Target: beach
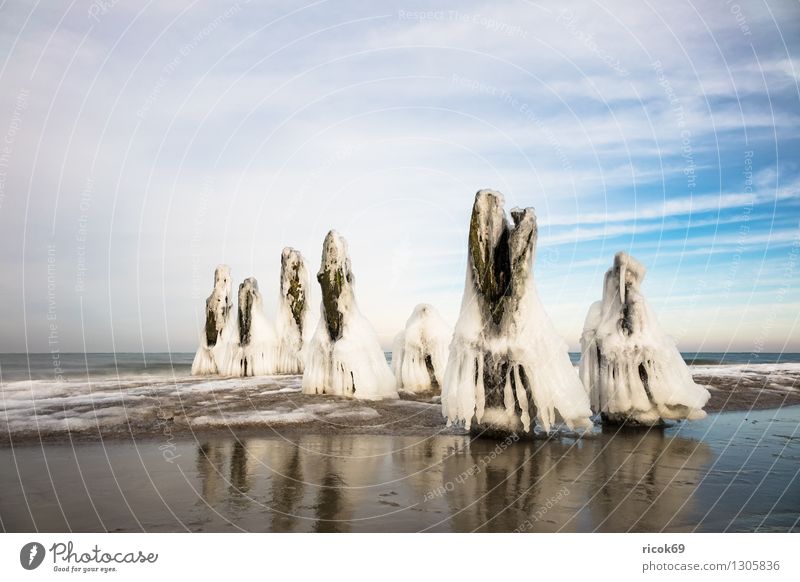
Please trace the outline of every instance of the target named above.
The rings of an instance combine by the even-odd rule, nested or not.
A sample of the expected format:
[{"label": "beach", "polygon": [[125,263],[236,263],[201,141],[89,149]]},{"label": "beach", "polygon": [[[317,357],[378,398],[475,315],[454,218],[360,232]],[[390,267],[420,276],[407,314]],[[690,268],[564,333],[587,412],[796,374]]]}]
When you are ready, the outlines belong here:
[{"label": "beach", "polygon": [[5,531],[295,531],[388,532],[443,531],[551,532],[634,531],[798,531],[800,493],[797,482],[800,406],[774,410],[709,414],[703,421],[644,431],[600,431],[580,439],[558,438],[513,442],[444,434],[391,436],[263,431],[258,435],[218,432],[166,442],[157,438],[116,439],[90,443],[27,444],[0,449],[3,466],[15,468],[0,475],[0,514]]},{"label": "beach", "polygon": [[690,366],[696,381],[710,388],[709,415],[701,421],[668,423],[666,427],[632,430],[597,426],[580,437],[566,430],[502,440],[469,436],[463,429],[446,425],[434,394],[375,402],[301,394],[301,376],[242,378],[193,378],[173,363],[155,363],[145,372],[122,362],[110,375],[95,368],[90,381],[80,380],[79,366],[58,383],[47,376],[3,382],[0,457],[7,470],[0,477],[0,517],[4,531],[533,531],[797,531],[800,508],[797,468],[800,457],[800,362],[698,364]]}]

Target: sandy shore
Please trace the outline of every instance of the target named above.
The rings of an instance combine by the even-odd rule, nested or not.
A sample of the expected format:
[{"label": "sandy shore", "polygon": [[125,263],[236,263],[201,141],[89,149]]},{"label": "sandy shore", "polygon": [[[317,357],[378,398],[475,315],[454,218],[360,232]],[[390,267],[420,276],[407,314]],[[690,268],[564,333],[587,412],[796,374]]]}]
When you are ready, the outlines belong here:
[{"label": "sandy shore", "polygon": [[[0,448],[0,465],[11,469],[0,473],[0,514],[3,531],[40,531],[59,532],[119,531],[420,532],[578,532],[797,531],[800,499],[797,481],[800,406],[748,412],[711,413],[703,420],[646,430],[595,430],[581,438],[498,440],[451,434],[430,435],[316,434],[319,425],[286,431],[277,427],[214,432],[166,441],[162,438],[111,439],[74,445],[68,441]],[[427,414],[403,421],[404,427],[420,423]],[[437,430],[420,424],[418,430]]]},{"label": "sandy shore", "polygon": [[[373,402],[326,396],[306,396],[300,393],[300,376],[237,379],[212,379],[180,378],[165,382],[140,381],[120,387],[113,382],[106,386],[92,385],[87,392],[74,389],[67,391],[36,389],[41,393],[32,405],[24,399],[31,390],[5,393],[6,419],[0,433],[0,446],[38,442],[78,442],[110,439],[189,438],[212,434],[263,435],[301,433],[328,434],[414,435],[457,434],[459,429],[446,428],[437,396],[404,396],[399,400]],[[742,411],[784,407],[800,403],[800,365],[787,365],[768,368],[750,367],[699,366],[694,369],[696,381],[708,387],[712,395],[706,411]]]}]

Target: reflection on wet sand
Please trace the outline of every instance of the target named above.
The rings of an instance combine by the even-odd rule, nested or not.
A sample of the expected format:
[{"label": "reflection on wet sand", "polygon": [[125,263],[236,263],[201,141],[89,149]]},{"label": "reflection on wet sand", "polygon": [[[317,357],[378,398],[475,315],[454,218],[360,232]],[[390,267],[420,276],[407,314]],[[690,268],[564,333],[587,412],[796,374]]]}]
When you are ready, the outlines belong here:
[{"label": "reflection on wet sand", "polygon": [[314,435],[224,436],[176,443],[175,455],[167,462],[156,441],[70,446],[35,446],[0,449],[0,466],[16,467],[16,471],[0,472],[0,520],[5,531],[97,531],[322,531],[508,531],[531,532],[574,531],[796,531],[800,514],[800,483],[797,479],[798,440],[793,436],[800,419],[800,407],[780,410],[714,415],[697,423],[637,432],[598,432],[579,439],[512,441],[477,439],[458,435],[424,436]]},{"label": "reflection on wet sand", "polygon": [[576,441],[534,441],[513,443],[497,455],[498,445],[493,448],[483,440],[469,443],[465,454],[455,455],[444,465],[445,497],[449,506],[453,531],[625,531],[630,530],[659,531],[670,519],[692,510],[691,495],[712,455],[708,446],[693,440],[666,436],[661,431],[652,430],[645,432],[622,434],[607,433]]},{"label": "reflection on wet sand", "polygon": [[686,523],[681,514],[692,512],[692,493],[712,455],[708,446],[691,439],[666,436],[660,430],[632,433],[604,433],[580,440],[500,441],[454,436],[430,437],[425,439],[305,435],[292,440],[250,439],[246,442],[210,441],[198,447],[196,465],[204,502],[242,528],[240,510],[231,515],[231,504],[251,515],[256,509],[268,522],[252,526],[272,531],[304,531],[337,532],[360,530],[513,531],[659,531],[669,522]]},{"label": "reflection on wet sand", "polygon": [[302,450],[298,447],[291,447],[287,454],[281,454],[285,444],[281,441],[275,441],[265,444],[256,456],[270,469],[272,476],[267,502],[272,511],[273,528],[277,531],[293,531],[299,504],[303,498],[303,484],[304,480],[302,462]]},{"label": "reflection on wet sand", "polygon": [[204,443],[198,447],[196,459],[196,470],[199,475],[203,475],[202,484],[202,499],[197,501],[212,505],[219,502],[224,481],[224,477],[220,472],[225,461],[226,455],[223,449],[224,445],[220,443]]},{"label": "reflection on wet sand", "polygon": [[241,496],[247,493],[249,489],[249,483],[247,467],[247,450],[244,443],[237,440],[233,445],[233,450],[231,455],[229,495],[234,496]]},{"label": "reflection on wet sand", "polygon": [[643,434],[634,434],[631,439],[634,445],[631,451],[627,452],[614,446],[615,438],[613,432],[603,453],[598,470],[593,478],[602,485],[596,495],[587,505],[592,516],[591,521],[599,531],[660,531],[671,522],[689,524],[684,517],[695,510],[694,492],[713,456],[709,446],[692,439],[665,436],[663,429],[653,429]]}]

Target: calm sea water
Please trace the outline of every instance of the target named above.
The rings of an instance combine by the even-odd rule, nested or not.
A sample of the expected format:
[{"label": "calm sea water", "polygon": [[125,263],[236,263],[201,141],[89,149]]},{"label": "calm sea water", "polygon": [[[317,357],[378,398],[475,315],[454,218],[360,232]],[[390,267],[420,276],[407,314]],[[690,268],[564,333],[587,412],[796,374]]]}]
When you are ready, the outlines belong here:
[{"label": "calm sea water", "polygon": [[194,353],[124,353],[76,353],[46,354],[38,353],[31,354],[7,353],[0,354],[0,372],[3,382],[26,380],[52,380],[62,378],[68,381],[79,381],[89,376],[93,379],[148,375],[159,376],[171,375],[184,376],[189,375]]},{"label": "calm sea water", "polygon": [[[121,353],[92,353],[30,354],[8,353],[0,354],[0,378],[5,382],[28,380],[47,380],[62,379],[68,381],[79,381],[89,376],[93,379],[150,375],[162,377],[166,375],[185,376],[189,374],[194,354],[182,352],[166,353]],[[706,352],[692,353],[688,352],[681,354],[689,365],[730,365],[753,364],[800,363],[800,353],[764,353]],[[580,353],[570,353],[571,362],[578,364]],[[386,352],[387,361],[391,361],[391,352]]]}]

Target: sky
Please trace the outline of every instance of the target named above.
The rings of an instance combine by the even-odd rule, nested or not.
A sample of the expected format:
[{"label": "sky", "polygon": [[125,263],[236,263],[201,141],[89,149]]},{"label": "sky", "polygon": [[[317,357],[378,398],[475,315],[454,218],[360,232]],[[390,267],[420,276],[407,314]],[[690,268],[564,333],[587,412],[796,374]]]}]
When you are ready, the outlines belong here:
[{"label": "sky", "polygon": [[315,278],[325,233],[335,228],[349,241],[358,304],[387,348],[418,302],[430,303],[453,325],[458,315],[464,283],[469,215],[476,190],[489,187],[504,193],[507,207],[533,206],[540,225],[534,278],[545,308],[571,349],[577,349],[586,311],[601,296],[603,275],[618,250],[628,251],[649,268],[642,291],[682,351],[800,352],[800,60],[800,9],[795,1],[488,2],[192,2],[104,0],[49,3],[0,0],[0,330],[0,352],[195,351],[216,264],[229,263],[235,281],[257,277],[270,315],[278,302],[280,251],[287,245],[301,250],[310,266],[314,315],[320,310]]}]

